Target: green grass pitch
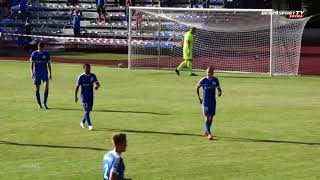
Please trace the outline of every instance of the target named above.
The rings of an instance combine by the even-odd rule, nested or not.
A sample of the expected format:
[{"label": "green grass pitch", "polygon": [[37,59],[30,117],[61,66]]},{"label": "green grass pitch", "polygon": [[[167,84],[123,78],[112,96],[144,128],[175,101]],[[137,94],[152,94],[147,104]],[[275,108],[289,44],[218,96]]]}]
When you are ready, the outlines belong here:
[{"label": "green grass pitch", "polygon": [[[199,77],[189,77],[186,72],[182,72],[182,76],[177,77],[173,71],[149,70],[133,70],[109,68],[101,66],[92,66],[92,72],[96,74],[102,86],[95,94],[94,110],[90,115],[96,131],[90,132],[86,129],[81,129],[79,123],[83,115],[81,103],[74,103],[74,87],[78,76],[82,71],[81,65],[53,64],[53,79],[50,83],[50,91],[48,103],[50,110],[37,109],[33,85],[31,80],[29,63],[11,62],[0,62],[0,153],[0,179],[13,180],[17,179],[32,180],[37,179],[90,180],[102,179],[102,155],[112,148],[111,139],[112,132],[126,132],[128,139],[128,149],[123,155],[126,166],[126,176],[135,180],[205,180],[240,179],[244,180],[320,179],[320,77],[269,77],[256,75],[218,74],[223,92],[222,97],[217,99],[217,112],[212,133],[217,136],[215,141],[209,141],[203,138],[203,118],[201,108],[195,95],[194,88],[199,79],[206,74],[201,72]],[[40,93],[43,97],[43,86]]]}]

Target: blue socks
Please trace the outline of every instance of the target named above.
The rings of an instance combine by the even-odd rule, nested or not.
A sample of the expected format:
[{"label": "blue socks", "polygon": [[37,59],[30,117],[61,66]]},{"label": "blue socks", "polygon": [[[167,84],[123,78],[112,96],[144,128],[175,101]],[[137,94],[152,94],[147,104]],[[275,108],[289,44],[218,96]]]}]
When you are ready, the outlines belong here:
[{"label": "blue socks", "polygon": [[86,120],[86,111],[83,117],[82,123],[85,124]]},{"label": "blue socks", "polygon": [[209,135],[211,135],[211,131],[210,128],[211,130],[212,121],[205,120],[207,121],[204,122],[205,130]]},{"label": "blue socks", "polygon": [[36,96],[37,102],[40,108],[41,107],[42,107],[41,103],[40,94],[39,90],[36,90]]},{"label": "blue socks", "polygon": [[211,129],[211,126],[213,122],[213,120],[208,122],[209,124],[209,129]]},{"label": "blue socks", "polygon": [[49,90],[47,88],[44,93],[44,104],[48,103],[47,102]]},{"label": "blue socks", "polygon": [[87,121],[89,126],[91,126],[90,113],[90,111],[85,111],[84,117],[83,118],[83,122],[82,120],[83,124]]},{"label": "blue socks", "polygon": [[[37,102],[40,108],[42,108],[41,99],[40,95],[40,91],[38,90],[37,89],[35,93]],[[49,92],[49,90],[45,90],[44,95],[44,104],[46,105],[47,101]],[[45,107],[48,108],[46,106]]]}]

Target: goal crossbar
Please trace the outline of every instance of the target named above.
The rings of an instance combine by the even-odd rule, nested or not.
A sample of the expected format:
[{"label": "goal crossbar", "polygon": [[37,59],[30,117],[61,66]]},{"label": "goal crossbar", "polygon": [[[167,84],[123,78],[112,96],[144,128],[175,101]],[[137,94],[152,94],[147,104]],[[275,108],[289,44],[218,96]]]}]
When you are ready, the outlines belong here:
[{"label": "goal crossbar", "polygon": [[136,10],[164,10],[181,11],[193,11],[198,12],[196,11],[205,12],[271,12],[274,10],[272,9],[221,9],[215,8],[217,9],[203,8],[181,8],[163,7],[146,7],[134,6],[130,6],[129,9]]}]

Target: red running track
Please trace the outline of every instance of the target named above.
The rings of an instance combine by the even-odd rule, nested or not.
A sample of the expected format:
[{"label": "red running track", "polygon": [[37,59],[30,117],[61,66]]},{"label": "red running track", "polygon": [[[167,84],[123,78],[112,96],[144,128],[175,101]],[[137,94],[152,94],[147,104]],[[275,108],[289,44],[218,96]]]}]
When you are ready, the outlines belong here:
[{"label": "red running track", "polygon": [[[299,67],[299,74],[304,75],[320,75],[320,47],[302,47],[301,50],[301,57]],[[109,60],[105,61],[101,60],[83,59],[58,58],[57,58],[53,58],[52,61],[55,62],[59,63],[63,63],[82,64],[87,63],[99,65],[109,65],[116,66],[121,63],[125,66],[127,66],[127,61]],[[11,60],[28,61],[30,57],[1,57],[0,55],[0,60]],[[261,70],[263,71],[267,71],[267,64],[262,64],[261,67],[250,67],[250,69],[255,68],[261,72]],[[181,60],[177,59],[174,59],[176,60],[170,62],[170,66],[171,65],[173,69]],[[156,61],[148,61],[148,63],[150,63],[154,66],[158,65]],[[237,66],[237,63],[232,65]],[[204,62],[203,66],[206,66]],[[228,64],[231,65],[233,64]]]},{"label": "red running track", "polygon": [[304,75],[320,75],[320,47],[302,47],[301,50],[301,55],[299,67],[299,74]]}]

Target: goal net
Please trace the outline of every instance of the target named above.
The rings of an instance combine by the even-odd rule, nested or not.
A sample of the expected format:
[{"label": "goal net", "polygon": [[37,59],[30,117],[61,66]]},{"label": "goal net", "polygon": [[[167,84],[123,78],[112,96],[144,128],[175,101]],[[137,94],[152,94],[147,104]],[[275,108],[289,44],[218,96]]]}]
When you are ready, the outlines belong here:
[{"label": "goal net", "polygon": [[128,30],[129,30],[128,55],[128,68],[175,68],[182,62],[183,36],[191,27],[196,27],[197,31],[194,36],[193,55],[193,67],[196,69],[206,69],[208,65],[212,65],[217,71],[241,72],[268,73],[271,75],[294,75],[298,74],[302,34],[305,25],[309,18],[295,19],[289,19],[279,15],[273,14],[273,10],[249,9],[196,9],[174,8],[130,7]]}]

